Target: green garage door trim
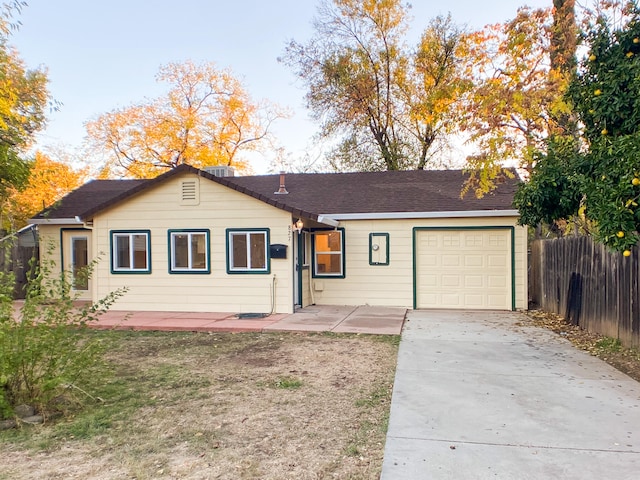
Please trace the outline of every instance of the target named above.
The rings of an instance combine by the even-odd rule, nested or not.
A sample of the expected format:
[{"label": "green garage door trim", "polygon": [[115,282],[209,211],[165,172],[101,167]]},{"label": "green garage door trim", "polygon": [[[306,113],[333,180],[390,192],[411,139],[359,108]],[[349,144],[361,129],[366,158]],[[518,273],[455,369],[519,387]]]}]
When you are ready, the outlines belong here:
[{"label": "green garage door trim", "polygon": [[417,258],[418,254],[417,249],[417,234],[421,231],[450,231],[473,230],[506,230],[510,231],[511,245],[511,310],[516,311],[515,284],[515,227],[511,226],[459,226],[455,227],[413,227],[413,243],[412,247],[413,253],[413,310],[417,309]]}]

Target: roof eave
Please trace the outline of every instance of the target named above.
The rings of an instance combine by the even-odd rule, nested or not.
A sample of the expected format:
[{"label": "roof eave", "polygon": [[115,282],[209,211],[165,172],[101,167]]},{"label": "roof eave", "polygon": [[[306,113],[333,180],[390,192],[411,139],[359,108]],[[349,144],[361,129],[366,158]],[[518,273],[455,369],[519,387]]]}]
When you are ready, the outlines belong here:
[{"label": "roof eave", "polygon": [[73,218],[32,218],[28,220],[30,224],[41,225],[66,225],[70,224],[74,225],[81,224],[82,226],[83,222],[78,216]]},{"label": "roof eave", "polygon": [[448,211],[426,212],[382,212],[360,213],[328,214],[318,215],[325,220],[343,221],[352,220],[414,219],[445,218],[475,218],[498,217],[515,217],[519,216],[518,210],[472,210],[468,211]]},{"label": "roof eave", "polygon": [[338,227],[339,225],[339,220],[322,215],[318,215],[316,219],[318,223],[320,223],[333,227]]}]

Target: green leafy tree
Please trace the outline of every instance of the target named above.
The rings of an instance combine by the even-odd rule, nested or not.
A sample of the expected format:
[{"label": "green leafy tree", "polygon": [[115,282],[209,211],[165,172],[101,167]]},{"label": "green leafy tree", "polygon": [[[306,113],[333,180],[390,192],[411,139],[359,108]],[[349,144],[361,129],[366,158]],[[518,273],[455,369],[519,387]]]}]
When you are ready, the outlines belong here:
[{"label": "green leafy tree", "polygon": [[[534,170],[529,183],[522,186],[516,198],[516,204],[522,215],[522,222],[532,225],[538,222],[567,218],[572,214],[580,214],[595,225],[597,239],[612,248],[630,254],[630,247],[638,243],[640,227],[640,94],[640,11],[635,2],[629,2],[622,11],[624,22],[601,13],[586,31],[584,37],[590,51],[580,63],[578,73],[570,85],[567,94],[582,128],[579,139],[574,142],[556,138],[551,140],[549,152]],[[563,149],[553,148],[563,141]]]},{"label": "green leafy tree", "polygon": [[569,219],[580,210],[582,195],[578,181],[579,175],[577,171],[571,171],[569,164],[577,154],[577,143],[574,138],[567,136],[559,136],[549,141],[546,154],[538,154],[534,159],[535,164],[526,183],[522,183],[516,194],[514,203],[520,212],[519,222],[524,225],[536,226],[541,223],[552,225],[558,220]]},{"label": "green leafy tree", "polygon": [[35,134],[45,126],[45,110],[49,102],[46,72],[38,69],[32,70],[27,69],[16,51],[8,43],[10,32],[16,24],[11,22],[11,15],[24,6],[24,2],[2,3],[0,10],[0,200],[3,210],[7,187],[21,187],[28,178],[29,164],[24,158],[25,152],[31,145]]},{"label": "green leafy tree", "polygon": [[292,68],[307,86],[307,104],[314,118],[321,123],[320,136],[337,142],[337,146],[330,156],[330,162],[337,170],[395,170],[424,168],[430,160],[435,147],[451,125],[451,106],[467,85],[463,77],[459,57],[464,51],[465,34],[447,17],[438,17],[432,21],[415,49],[409,49],[403,40],[408,26],[408,11],[400,0],[326,0],[321,3],[314,23],[315,35],[306,45],[291,40],[282,60]]}]

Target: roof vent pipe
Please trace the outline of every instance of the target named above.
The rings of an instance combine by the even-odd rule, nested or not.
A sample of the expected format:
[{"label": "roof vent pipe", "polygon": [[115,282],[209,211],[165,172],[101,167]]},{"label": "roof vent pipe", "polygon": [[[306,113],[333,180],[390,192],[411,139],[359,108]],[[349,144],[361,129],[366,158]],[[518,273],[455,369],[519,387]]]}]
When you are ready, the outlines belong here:
[{"label": "roof vent pipe", "polygon": [[279,189],[276,193],[275,191],[274,194],[286,194],[290,193],[286,190],[285,183],[285,172],[281,170],[280,175],[280,184]]}]

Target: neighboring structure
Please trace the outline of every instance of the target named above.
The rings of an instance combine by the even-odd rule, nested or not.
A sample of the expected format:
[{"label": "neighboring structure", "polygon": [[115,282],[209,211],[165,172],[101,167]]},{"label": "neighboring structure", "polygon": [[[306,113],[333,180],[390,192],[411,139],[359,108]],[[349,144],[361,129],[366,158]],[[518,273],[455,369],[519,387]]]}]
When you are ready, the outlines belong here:
[{"label": "neighboring structure", "polygon": [[93,277],[85,282],[79,277],[75,287],[82,299],[95,300],[124,285],[129,289],[113,308],[122,310],[234,312],[239,313],[292,313],[296,305],[305,306],[312,304],[400,306],[410,308],[527,309],[527,229],[517,225],[518,212],[511,207],[517,180],[509,180],[485,198],[459,197],[464,178],[462,171],[408,171],[365,173],[298,174],[233,177],[216,170],[211,173],[183,165],[151,180],[97,180],[87,183],[31,219],[38,226],[42,255],[52,254],[57,264],[74,273],[97,257],[98,261]]},{"label": "neighboring structure", "polygon": [[0,239],[0,271],[13,274],[15,282],[13,296],[16,299],[24,299],[26,294],[26,288],[30,271],[32,264],[32,260],[38,257],[38,241],[36,229],[34,225],[27,225],[19,230]]}]

